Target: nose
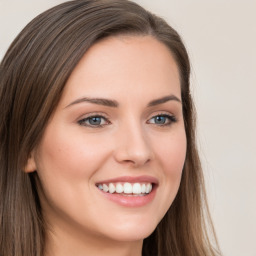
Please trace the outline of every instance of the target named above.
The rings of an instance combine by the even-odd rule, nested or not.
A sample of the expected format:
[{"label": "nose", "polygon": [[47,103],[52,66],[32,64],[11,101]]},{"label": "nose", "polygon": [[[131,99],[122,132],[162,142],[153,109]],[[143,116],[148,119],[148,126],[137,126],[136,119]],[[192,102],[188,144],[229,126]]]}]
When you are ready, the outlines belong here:
[{"label": "nose", "polygon": [[150,142],[150,140],[140,124],[132,125],[127,126],[123,129],[120,129],[116,138],[116,147],[115,151],[114,156],[117,162],[124,164],[130,165],[134,167],[140,167],[153,160],[153,151]]}]

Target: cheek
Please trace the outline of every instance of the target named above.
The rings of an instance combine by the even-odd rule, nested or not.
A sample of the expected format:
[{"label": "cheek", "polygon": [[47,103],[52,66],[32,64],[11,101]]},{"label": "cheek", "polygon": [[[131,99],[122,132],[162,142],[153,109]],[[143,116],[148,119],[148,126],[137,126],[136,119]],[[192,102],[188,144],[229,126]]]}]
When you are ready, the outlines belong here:
[{"label": "cheek", "polygon": [[182,172],[186,155],[186,151],[187,145],[185,131],[183,132],[182,130],[172,135],[167,139],[163,140],[161,144],[158,143],[157,153],[157,157],[161,167],[162,171],[161,173],[162,177],[163,184],[162,188],[163,188],[162,192],[166,199],[162,201],[163,207],[167,210],[171,204],[175,197],[179,188]]},{"label": "cheek", "polygon": [[99,140],[96,136],[91,138],[84,136],[78,136],[78,134],[70,132],[68,136],[65,136],[66,133],[60,132],[56,133],[52,132],[46,132],[44,137],[38,150],[38,158],[37,164],[39,167],[39,171],[42,170],[50,175],[54,175],[60,178],[79,179],[86,176],[87,177],[91,176],[93,173],[101,164],[107,156],[108,148],[103,145],[99,148]]},{"label": "cheek", "polygon": [[158,147],[156,151],[157,153],[163,168],[165,175],[174,175],[174,176],[178,175],[180,176],[182,171],[186,155],[187,142],[186,139],[185,131],[182,130],[174,134],[171,134],[169,138],[166,138],[161,141],[161,144],[158,143]]},{"label": "cheek", "polygon": [[[53,129],[46,130],[43,138],[38,148],[36,155],[36,162],[38,175],[42,186],[42,191],[41,198],[45,209],[50,212],[49,207],[60,214],[64,215],[67,213],[71,216],[76,216],[75,219],[82,217],[77,215],[78,212],[85,212],[84,205],[88,206],[88,204],[92,201],[89,197],[91,190],[95,188],[94,184],[92,181],[95,172],[100,169],[107,157],[108,148],[103,145],[99,148],[99,141],[96,136],[87,137],[77,133],[69,132],[69,136],[65,136],[66,132],[62,132],[61,128],[58,128],[58,133]],[[82,201],[87,203],[81,203]]]}]

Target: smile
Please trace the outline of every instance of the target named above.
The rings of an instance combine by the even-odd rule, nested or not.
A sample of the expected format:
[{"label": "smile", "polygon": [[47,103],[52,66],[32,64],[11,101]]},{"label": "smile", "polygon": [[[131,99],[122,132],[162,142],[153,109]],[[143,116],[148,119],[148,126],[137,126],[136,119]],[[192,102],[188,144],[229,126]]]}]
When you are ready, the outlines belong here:
[{"label": "smile", "polygon": [[140,207],[145,206],[151,203],[154,199],[157,192],[156,192],[159,186],[159,182],[157,178],[150,176],[137,176],[136,177],[126,176],[118,177],[106,180],[99,181],[95,184],[97,189],[100,193],[100,195],[109,200],[119,205],[127,207]]},{"label": "smile", "polygon": [[107,193],[114,194],[114,193],[121,194],[125,196],[139,196],[149,194],[152,190],[152,184],[150,183],[131,183],[127,182],[123,183],[119,182],[117,183],[112,183],[104,184],[106,183],[101,184],[97,184],[98,189],[99,189]]}]

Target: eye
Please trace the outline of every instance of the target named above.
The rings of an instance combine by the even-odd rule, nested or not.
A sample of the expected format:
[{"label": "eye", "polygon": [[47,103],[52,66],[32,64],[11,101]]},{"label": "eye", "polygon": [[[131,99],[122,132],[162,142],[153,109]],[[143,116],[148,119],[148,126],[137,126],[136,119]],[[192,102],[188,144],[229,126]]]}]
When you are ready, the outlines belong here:
[{"label": "eye", "polygon": [[93,127],[104,127],[102,126],[106,125],[110,123],[104,116],[97,115],[93,115],[95,116],[90,116],[82,119],[77,122],[82,126]]},{"label": "eye", "polygon": [[153,124],[159,125],[160,126],[164,126],[171,125],[173,123],[177,122],[176,118],[174,116],[166,114],[160,114],[155,116],[150,119],[149,119],[148,123]]}]

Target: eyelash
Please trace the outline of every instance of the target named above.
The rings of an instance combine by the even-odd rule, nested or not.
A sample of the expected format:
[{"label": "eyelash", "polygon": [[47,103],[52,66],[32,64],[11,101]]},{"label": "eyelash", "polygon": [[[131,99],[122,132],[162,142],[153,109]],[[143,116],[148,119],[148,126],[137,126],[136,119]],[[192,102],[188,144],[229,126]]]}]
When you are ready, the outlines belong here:
[{"label": "eyelash", "polygon": [[173,115],[168,114],[164,113],[166,114],[158,114],[150,118],[148,122],[147,120],[147,123],[150,123],[150,120],[155,119],[158,117],[162,117],[166,119],[165,120],[167,119],[168,121],[167,123],[161,124],[151,123],[158,126],[162,126],[163,127],[172,125],[172,124],[177,122],[177,120],[175,116]]},{"label": "eyelash", "polygon": [[[111,123],[108,119],[108,118],[102,115],[97,114],[93,114],[89,116],[82,119],[78,121],[79,125],[87,127],[96,128],[101,128]],[[93,119],[94,118],[100,118],[102,119],[107,123],[103,124],[89,124],[91,123],[87,124],[86,122],[91,122],[89,121]]]},{"label": "eyelash", "polygon": [[[94,128],[101,128],[111,123],[108,119],[108,118],[102,115],[97,114],[93,114],[78,121],[78,124],[82,126]],[[167,114],[157,114],[149,119],[147,122],[149,124],[153,124],[157,126],[163,127],[172,125],[172,124],[177,122],[177,120],[175,116]],[[158,117],[165,118],[164,120],[168,119],[167,123],[160,124],[152,123],[149,121]],[[87,122],[91,122],[89,121],[96,118],[98,119],[102,119],[107,123],[101,124],[97,124],[85,123]]]}]

